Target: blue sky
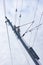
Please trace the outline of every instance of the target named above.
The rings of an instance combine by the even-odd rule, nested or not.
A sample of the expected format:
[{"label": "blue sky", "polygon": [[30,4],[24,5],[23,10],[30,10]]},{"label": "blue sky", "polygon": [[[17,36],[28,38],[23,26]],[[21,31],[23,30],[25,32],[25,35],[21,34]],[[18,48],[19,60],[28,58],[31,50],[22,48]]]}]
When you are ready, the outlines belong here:
[{"label": "blue sky", "polygon": [[[43,0],[39,0],[39,4],[38,4],[38,0],[23,0],[23,4],[22,5],[22,0],[18,0],[18,3],[17,2],[17,0],[5,0],[6,3],[5,2],[6,6],[6,15],[11,21],[14,26],[15,22],[15,14],[16,4],[17,4],[17,8],[18,10],[17,14],[17,18],[16,22],[17,20],[16,24],[18,27],[19,23],[19,17],[21,9],[21,5],[22,7],[22,13],[21,11],[22,17],[21,18],[20,25],[25,24],[23,23],[28,23],[34,20],[36,22],[32,25],[31,29],[32,28],[37,25],[39,24],[40,18],[43,11]],[[8,23],[8,28],[10,40],[10,43],[12,55],[13,65],[29,65],[30,62],[30,65],[35,65],[31,58],[30,57],[27,53],[23,46],[19,43],[21,43],[17,38],[15,34],[13,32],[10,26],[9,25]],[[4,13],[3,2],[4,0],[0,0],[0,65],[12,65],[11,62],[10,52],[9,47],[7,33],[6,29],[5,18],[4,19],[5,15]],[[41,64],[43,65],[43,49],[42,51],[43,47],[43,25],[41,26],[40,26],[38,31],[36,39],[34,43],[34,47],[33,44],[35,34],[37,31],[38,30],[31,31],[33,32],[29,32],[23,37],[25,40],[27,45],[33,46],[34,49],[38,55],[39,55]],[[29,25],[19,28],[21,29],[21,35],[25,32]],[[35,18],[34,19],[34,15],[37,5],[38,5],[38,8],[37,9]],[[40,23],[43,23],[43,15],[41,21]]]}]

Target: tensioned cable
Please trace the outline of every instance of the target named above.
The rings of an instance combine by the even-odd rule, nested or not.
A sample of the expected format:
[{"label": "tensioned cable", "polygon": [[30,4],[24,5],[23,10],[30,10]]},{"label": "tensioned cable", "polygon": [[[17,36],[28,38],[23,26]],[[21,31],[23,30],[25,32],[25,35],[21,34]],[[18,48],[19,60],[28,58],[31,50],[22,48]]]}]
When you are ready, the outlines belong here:
[{"label": "tensioned cable", "polygon": [[[38,9],[39,0],[38,1],[36,7],[36,9],[34,15],[33,21],[34,21],[36,14],[36,13]],[[30,45],[30,41],[29,39],[29,43]],[[31,35],[30,38],[31,40]],[[32,32],[31,33],[32,35]]]},{"label": "tensioned cable", "polygon": [[[38,1],[36,7],[35,14],[34,12],[34,17],[33,21],[34,21],[36,14],[38,8],[39,0]],[[25,24],[18,27],[22,27],[28,25],[30,23]],[[26,31],[22,36],[26,35],[24,34],[28,32]],[[22,10],[22,8],[20,12],[21,13]],[[20,19],[21,18],[21,14],[20,15]],[[20,21],[19,19],[19,23],[20,25]],[[31,27],[31,26],[30,25],[30,27]],[[31,37],[30,38],[31,40]],[[29,41],[29,43],[30,43],[30,42]]]},{"label": "tensioned cable", "polygon": [[15,26],[17,21],[17,16],[18,8],[17,10],[18,4],[18,0],[15,1],[17,1],[16,4],[15,15],[15,19],[14,17],[15,21]]},{"label": "tensioned cable", "polygon": [[[34,15],[33,21],[34,21],[36,14],[36,13],[38,9],[39,0],[38,1],[36,7],[36,9]],[[22,0],[22,4],[20,12],[21,13],[22,11],[23,4],[23,0]],[[27,23],[25,24],[18,27],[21,27],[29,24]],[[21,18],[21,14],[20,15]]]},{"label": "tensioned cable", "polygon": [[40,27],[42,25],[43,25],[43,24],[38,24],[40,25],[38,25],[34,27],[27,31],[31,32],[36,29]]},{"label": "tensioned cable", "polygon": [[18,0],[15,1],[17,1],[16,4],[16,10],[18,6]]},{"label": "tensioned cable", "polygon": [[[11,59],[11,64],[13,65],[12,55],[11,51],[10,42],[8,30],[7,24],[6,22],[6,27],[8,39],[9,47]],[[6,6],[5,8],[6,4],[5,6],[5,0],[3,0],[3,2],[4,12],[5,18],[6,16]]]},{"label": "tensioned cable", "polygon": [[6,7],[5,0],[3,0],[3,2],[4,14],[6,17]]},{"label": "tensioned cable", "polygon": [[[16,6],[15,15],[15,24],[16,26],[17,19],[18,7],[18,2],[20,1],[17,0]],[[20,13],[18,21],[19,21],[19,25],[20,25],[21,15],[23,3],[23,0],[22,0],[21,9],[20,8]]]},{"label": "tensioned cable", "polygon": [[9,47],[10,51],[11,61],[12,65],[13,65],[13,61],[12,58],[13,60],[12,55],[10,44],[9,32],[8,32],[7,21],[6,23],[6,27],[8,39]]},{"label": "tensioned cable", "polygon": [[30,26],[29,26],[25,32],[22,36],[23,37],[28,31],[33,24],[35,22],[33,21]]},{"label": "tensioned cable", "polygon": [[[33,43],[32,47],[33,47],[37,36],[39,27],[38,27],[35,34]],[[39,21],[39,25],[42,19],[43,13],[43,12],[42,13]]]},{"label": "tensioned cable", "polygon": [[19,27],[20,25],[21,18],[22,16],[22,12],[23,4],[23,0],[21,0],[22,2],[21,1],[21,6],[19,18]]},{"label": "tensioned cable", "polygon": [[[34,17],[35,19],[36,13],[38,8],[39,0],[38,0],[36,8],[34,15]],[[23,4],[23,0],[22,1],[22,3],[20,13],[19,18],[20,16],[19,22],[20,24],[21,15]],[[30,23],[25,23],[27,24],[24,24],[18,27],[21,27],[29,24]],[[34,19],[33,19],[33,20],[34,20]]]},{"label": "tensioned cable", "polygon": [[31,22],[18,26],[16,27],[22,27],[27,25],[33,23],[33,21]]},{"label": "tensioned cable", "polygon": [[36,5],[36,9],[34,13],[34,16],[33,21],[35,19],[38,8],[39,2],[39,0],[38,0]]},{"label": "tensioned cable", "polygon": [[[16,6],[15,15],[15,26],[17,21],[17,17],[18,7],[18,2],[20,1],[17,0]],[[19,18],[22,18],[21,17],[21,13],[23,4],[23,0],[22,1],[21,8]],[[20,23],[20,19],[19,20]]]},{"label": "tensioned cable", "polygon": [[[22,52],[24,55],[26,59],[28,64],[30,65],[29,61],[26,56],[26,54],[23,50],[22,45],[21,47],[19,40],[18,42],[19,44]],[[18,39],[17,38],[17,40],[18,40]]]},{"label": "tensioned cable", "polygon": [[23,0],[22,1],[20,13],[21,14],[23,6]]},{"label": "tensioned cable", "polygon": [[[23,15],[21,15],[23,4],[23,0],[22,1],[21,8],[19,18],[19,26],[16,27],[21,27],[29,24],[32,23],[32,22],[24,24],[20,26],[21,16]],[[24,55],[28,63],[30,65],[30,64],[26,56],[27,55]],[[22,51],[23,53],[24,54],[25,54],[23,51]],[[22,46],[20,44],[18,45]],[[21,50],[22,50],[22,48],[21,46]]]},{"label": "tensioned cable", "polygon": [[[38,1],[36,7],[36,9],[34,15],[33,21],[34,21],[36,14],[38,8],[39,0]],[[25,24],[21,26],[18,27],[21,27],[29,24]],[[24,34],[28,32],[26,31],[22,36],[26,35]],[[30,25],[30,27],[31,27],[31,26]],[[30,38],[31,40],[31,37]],[[29,43],[30,43],[30,42],[29,41]]]},{"label": "tensioned cable", "polygon": [[[35,18],[37,9],[38,9],[38,5],[37,3],[36,9],[34,14],[34,18]],[[25,33],[27,33],[27,31],[32,25],[29,27],[28,28],[24,34],[23,35],[24,37]],[[38,4],[39,2],[39,0],[38,0]],[[33,20],[34,22],[34,19]]]},{"label": "tensioned cable", "polygon": [[[34,13],[33,22],[36,16],[37,10],[38,10],[39,0],[38,0],[36,5],[36,9]],[[29,45],[30,43],[31,38],[30,36]],[[32,35],[32,32],[31,33]]]},{"label": "tensioned cable", "polygon": [[[29,30],[27,30],[22,36],[22,38],[25,34],[25,33],[30,32],[31,32],[36,29],[37,29],[42,25],[43,25],[43,24],[38,24],[40,25],[38,25],[33,28]],[[30,26],[31,26],[31,25],[30,24]],[[31,40],[31,37],[30,38]]]}]

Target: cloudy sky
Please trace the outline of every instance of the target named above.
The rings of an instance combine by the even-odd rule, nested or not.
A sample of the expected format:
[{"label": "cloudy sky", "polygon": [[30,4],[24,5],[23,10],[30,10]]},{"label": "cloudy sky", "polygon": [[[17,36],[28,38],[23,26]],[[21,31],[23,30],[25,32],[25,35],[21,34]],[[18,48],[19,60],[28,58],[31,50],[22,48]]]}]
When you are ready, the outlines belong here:
[{"label": "cloudy sky", "polygon": [[[9,46],[7,33],[5,21],[5,15],[9,18],[12,24],[17,26],[20,25],[21,26],[22,25],[28,23],[29,23],[28,25],[21,27],[20,27],[21,33],[21,35],[26,31],[29,26],[30,26],[30,22],[34,21],[34,23],[31,27],[30,29],[31,29],[40,24],[43,24],[43,0],[5,0],[5,4],[6,12],[5,14],[4,5],[4,0],[0,0],[0,65],[35,65],[33,61],[24,48],[21,43],[18,39],[16,35],[14,33],[9,25],[10,24],[7,24],[8,28],[10,43],[11,53],[10,55],[10,51]],[[25,41],[28,46],[32,46],[33,48],[40,58],[40,60],[39,60],[41,64],[42,65],[43,65],[43,25],[42,25],[38,28],[38,32],[37,29],[37,28],[33,30],[31,31],[33,32],[29,32],[29,29],[28,31],[23,38],[24,38]],[[21,18],[20,20],[19,16],[21,12]],[[17,7],[17,14],[15,11]]]}]

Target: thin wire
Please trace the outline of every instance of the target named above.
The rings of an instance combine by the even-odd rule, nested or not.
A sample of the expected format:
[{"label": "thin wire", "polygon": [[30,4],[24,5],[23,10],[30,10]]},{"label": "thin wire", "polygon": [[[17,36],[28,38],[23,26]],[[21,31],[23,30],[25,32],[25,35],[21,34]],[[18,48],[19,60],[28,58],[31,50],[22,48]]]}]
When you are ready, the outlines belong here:
[{"label": "thin wire", "polygon": [[17,1],[16,6],[16,10],[18,6],[18,0],[15,1]]},{"label": "thin wire", "polygon": [[[23,0],[22,0],[21,11],[20,9],[19,21],[19,27],[21,27],[28,24],[30,23],[25,24],[20,26],[21,16],[22,9],[23,5]],[[25,55],[26,60],[27,60],[29,65],[30,65],[29,61],[27,59]],[[20,43],[19,45],[21,46]],[[24,52],[22,51],[23,52],[24,55]],[[17,17],[17,14],[16,15]],[[21,49],[22,50],[22,47]]]},{"label": "thin wire", "polygon": [[34,46],[36,38],[37,38],[38,31],[38,27],[37,30],[36,30],[33,42],[32,47]]},{"label": "thin wire", "polygon": [[[37,3],[36,9],[34,14],[34,18],[35,18],[37,9],[38,9],[38,5]],[[24,37],[25,33],[27,33],[27,30],[33,25],[30,25],[30,26],[23,35]],[[39,0],[38,0],[38,4],[39,2]],[[33,21],[34,21],[34,20],[33,19]]]},{"label": "thin wire", "polygon": [[33,21],[31,22],[18,26],[16,27],[22,27],[27,25],[33,23]]},{"label": "thin wire", "polygon": [[[39,0],[38,0],[37,6],[36,6],[36,10],[35,9],[34,18],[35,18],[36,15],[36,12],[38,8],[38,3],[39,3]],[[23,6],[23,0],[22,1],[21,11],[20,11],[20,19],[19,19],[19,25],[20,25],[20,19],[21,19],[21,11],[22,11],[22,6]],[[28,29],[26,30],[26,32],[23,34],[24,37],[25,33],[27,33],[27,31]],[[22,26],[24,26],[25,24],[23,25]],[[21,27],[21,26],[18,26]],[[27,24],[26,24],[27,25]],[[30,26],[31,27],[31,26]]]},{"label": "thin wire", "polygon": [[[38,8],[39,0],[38,1],[36,7],[36,9],[34,14],[34,18],[33,21],[35,19],[36,13]],[[21,15],[23,4],[23,0],[22,1],[22,3],[20,13],[20,15],[19,18]],[[28,24],[27,22],[26,26]],[[20,20],[19,21],[20,23]],[[24,26],[24,25],[23,24],[23,26]],[[21,27],[21,26],[20,25],[20,27]]]},{"label": "thin wire", "polygon": [[12,65],[13,65],[13,61],[11,49],[10,44],[9,32],[8,31],[7,23],[6,22],[6,27],[8,39],[9,48],[10,52],[11,60]]},{"label": "thin wire", "polygon": [[[37,28],[34,38],[34,40],[32,46],[33,48],[34,44],[34,43],[36,39],[37,35],[37,31],[39,26],[43,24],[41,24],[35,27],[36,28]],[[30,36],[29,45],[31,41],[30,42],[31,38]],[[29,31],[31,32],[32,35],[32,31],[34,30]]]},{"label": "thin wire", "polygon": [[23,6],[23,0],[22,1],[20,13],[21,14]]},{"label": "thin wire", "polygon": [[[32,31],[36,29],[39,29],[37,28],[43,24],[38,24],[40,25],[33,27],[35,28],[33,28],[28,31],[31,32],[32,35]],[[24,36],[25,34],[21,35]],[[36,35],[37,37],[37,32]],[[30,40],[29,43],[30,45]],[[27,32],[28,32],[27,30],[26,34]],[[31,40],[31,37],[30,38]],[[35,40],[35,39],[34,38],[34,40]]]},{"label": "thin wire", "polygon": [[39,25],[36,26],[29,30],[29,32],[31,32],[36,29],[37,29],[42,25],[43,25],[43,24],[39,24]]},{"label": "thin wire", "polygon": [[16,25],[17,19],[17,15],[18,9],[17,8],[18,4],[18,0],[17,1],[16,6],[15,15],[15,19],[14,17],[15,21],[15,25]]},{"label": "thin wire", "polygon": [[42,12],[39,23],[39,25],[42,19],[43,13],[43,12]]},{"label": "thin wire", "polygon": [[[31,35],[29,39],[29,45],[31,42]],[[32,31],[31,34],[32,36]]]},{"label": "thin wire", "polygon": [[22,37],[28,32],[29,28],[33,25],[34,21],[33,21],[30,26],[29,26],[25,32],[22,36]]},{"label": "thin wire", "polygon": [[[36,5],[36,9],[34,13],[34,15],[33,22],[34,20],[35,19],[38,8],[39,0],[38,1]],[[30,37],[29,43],[30,45],[31,35]],[[32,35],[32,32],[31,33]]]},{"label": "thin wire", "polygon": [[[13,65],[12,55],[11,51],[10,42],[8,30],[7,24],[6,22],[6,27],[8,39],[9,47],[11,59],[11,64]],[[6,4],[5,6],[5,0],[3,0],[3,2],[4,12],[5,18],[6,16],[6,6],[5,8]]]},{"label": "thin wire", "polygon": [[[36,9],[34,14],[34,18],[33,21],[35,19],[36,13],[38,8],[39,0],[38,1],[36,7]],[[23,4],[23,0],[22,1],[22,3],[20,13],[20,15],[19,18],[21,15]],[[19,23],[20,25],[20,20],[19,19]],[[25,24],[28,25],[28,24],[29,23]],[[24,23],[23,27],[25,25]],[[21,27],[22,26],[20,26],[20,27]]]},{"label": "thin wire", "polygon": [[[19,43],[20,47],[21,48],[22,52],[24,55],[29,65],[30,65],[29,60],[27,59],[27,57],[26,57],[26,53],[24,52],[19,42],[19,40],[18,43]],[[18,40],[18,39],[17,39]]]},{"label": "thin wire", "polygon": [[39,0],[38,0],[36,6],[36,11],[35,9],[33,20],[35,19],[38,8],[39,2]]},{"label": "thin wire", "polygon": [[[36,9],[34,13],[34,15],[33,22],[36,16],[36,13],[38,9],[39,0],[38,1],[36,7]],[[29,45],[30,43],[31,38],[30,36]],[[31,32],[31,34],[32,34],[32,33]]]},{"label": "thin wire", "polygon": [[14,21],[16,26],[17,18],[17,12],[15,12],[15,20]]},{"label": "thin wire", "polygon": [[19,27],[20,25],[21,18],[22,16],[22,12],[23,4],[23,0],[21,0],[22,2],[21,3],[21,7],[19,17],[18,22],[19,20]]},{"label": "thin wire", "polygon": [[6,9],[5,0],[3,0],[3,2],[4,14],[6,17]]},{"label": "thin wire", "polygon": [[[35,41],[37,37],[39,27],[38,27],[35,34],[33,43],[32,48],[34,45]],[[43,13],[43,12],[42,13],[39,21],[39,25],[42,19]]]}]

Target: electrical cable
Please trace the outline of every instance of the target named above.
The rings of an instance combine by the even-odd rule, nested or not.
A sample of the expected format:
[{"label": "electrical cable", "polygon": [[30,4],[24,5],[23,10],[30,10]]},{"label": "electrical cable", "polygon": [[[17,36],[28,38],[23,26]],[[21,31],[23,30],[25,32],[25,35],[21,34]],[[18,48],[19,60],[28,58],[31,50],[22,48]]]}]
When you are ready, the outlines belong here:
[{"label": "electrical cable", "polygon": [[[35,19],[36,13],[38,8],[39,0],[38,0],[36,8],[34,15],[34,19],[33,20]],[[20,12],[20,16],[19,16],[21,19],[21,15],[23,4],[23,0],[22,1],[22,3]],[[28,25],[28,24],[29,23],[25,24]],[[19,27],[21,27],[20,25]],[[23,26],[24,26],[24,25],[23,24]]]},{"label": "electrical cable", "polygon": [[16,27],[22,27],[27,25],[33,23],[33,21],[31,22],[18,26]]},{"label": "electrical cable", "polygon": [[[36,14],[36,10],[37,12],[39,0],[38,1],[36,8],[34,15],[34,17],[33,21],[34,21]],[[23,35],[24,37],[25,33],[27,33],[28,28],[24,34]],[[30,25],[30,27],[31,27],[31,26]]]},{"label": "electrical cable", "polygon": [[26,53],[24,52],[22,47],[18,39],[17,39],[20,46],[21,50],[24,55],[24,56],[26,59],[28,64],[30,65],[29,61],[26,56]]},{"label": "electrical cable", "polygon": [[[21,18],[21,14],[23,5],[23,0],[22,1],[22,3],[20,13],[20,15],[18,16],[20,17],[18,18]],[[37,3],[36,9],[34,14],[34,18],[35,18],[37,9],[38,9],[38,5]],[[20,22],[20,20],[21,19],[19,19],[19,24]],[[39,2],[39,0],[38,0],[38,4]],[[26,24],[27,26],[28,24],[29,23]],[[23,25],[24,27],[25,25],[25,24]],[[21,27],[23,26],[18,26]]]},{"label": "electrical cable", "polygon": [[28,31],[33,24],[35,22],[33,21],[30,26],[29,26],[25,32],[22,36],[23,37]]},{"label": "electrical cable", "polygon": [[[29,39],[29,45],[31,42],[31,35]],[[32,36],[32,31],[31,34]]]},{"label": "electrical cable", "polygon": [[34,20],[38,9],[39,1],[40,0],[38,0],[36,5],[36,9],[34,13],[34,17],[33,20]]},{"label": "electrical cable", "polygon": [[[19,21],[19,25],[20,25],[21,13],[23,4],[23,0],[22,0],[21,11],[20,12],[20,16],[18,17],[20,17]],[[34,18],[35,18],[37,9],[38,9],[38,5],[37,3],[36,9],[34,14]],[[27,33],[28,28],[24,34],[23,35],[24,37],[25,33]],[[26,24],[23,25],[18,27],[21,27],[25,25],[28,25]],[[39,2],[39,0],[38,0],[38,4]],[[33,19],[33,21],[34,21],[34,20]],[[30,27],[31,27],[31,26],[30,25]]]},{"label": "electrical cable", "polygon": [[[31,32],[36,29],[37,29],[42,25],[43,25],[43,24],[38,24],[40,25],[38,25],[31,29],[26,31],[22,36],[22,38],[25,34],[26,33],[29,31],[30,32]],[[36,35],[37,37],[37,32]],[[31,40],[31,37],[30,38]],[[30,42],[29,41],[29,43],[30,43]]]},{"label": "electrical cable", "polygon": [[[32,33],[31,34],[33,33],[31,32],[36,29],[36,34],[35,32],[34,40],[32,46],[33,48],[34,44],[35,40],[36,40],[37,34],[38,27],[42,25],[43,24],[39,24],[39,25],[33,28],[33,30],[31,29],[32,30],[28,30]],[[31,41],[30,42],[31,38],[30,36],[29,45]]]},{"label": "electrical cable", "polygon": [[[8,39],[9,46],[10,54],[11,60],[11,64],[13,65],[12,55],[11,51],[10,42],[8,30],[7,23],[5,22],[6,23],[6,27]],[[4,12],[5,18],[6,16],[6,6],[5,8],[6,4],[5,6],[5,0],[3,0],[3,2]]]},{"label": "electrical cable", "polygon": [[[17,29],[19,27],[25,26],[25,25],[30,24],[30,23],[24,24],[20,26],[20,21],[21,21],[21,12],[22,12],[23,0],[22,0],[21,10],[20,10],[20,15],[19,15],[19,26],[17,26]],[[27,59],[25,55],[26,60],[28,61],[28,64],[30,65],[29,61]],[[22,51],[23,52],[23,54],[26,54]],[[21,46],[20,44],[19,45]],[[22,50],[22,47],[21,50]],[[31,23],[33,23],[31,22]],[[17,16],[17,15],[16,15]]]},{"label": "electrical cable", "polygon": [[6,23],[6,27],[8,39],[9,47],[11,59],[11,64],[13,65],[13,61],[11,49],[10,44],[9,32],[8,31],[7,22],[4,23]]},{"label": "electrical cable", "polygon": [[[8,30],[7,23],[6,24],[7,33],[9,45],[11,57],[12,60],[11,48],[10,47],[10,42]],[[29,61],[27,62],[29,63]],[[13,65],[13,63],[11,64]],[[31,64],[29,64],[29,65],[30,65]]]},{"label": "electrical cable", "polygon": [[[38,0],[36,5],[36,9],[34,13],[33,22],[36,16],[37,10],[38,10],[39,0]],[[31,41],[30,40],[31,40],[31,36],[30,36],[29,43],[29,45]],[[32,35],[32,32],[31,33]]]},{"label": "electrical cable", "polygon": [[[33,47],[37,36],[39,27],[38,25],[38,27],[35,34],[33,43],[32,47]],[[42,19],[43,13],[43,11],[42,13],[39,21],[39,26],[41,21]],[[42,25],[42,24],[41,23],[41,25]]]},{"label": "electrical cable", "polygon": [[[20,27],[27,25],[31,23],[32,23],[32,22],[24,24],[20,26],[21,16],[23,15],[21,15],[23,4],[23,0],[22,0],[21,11],[20,9],[19,21],[19,26],[17,26],[17,28]],[[26,60],[27,60],[29,65],[30,65],[29,61],[27,59],[25,55]],[[24,55],[25,53],[23,51],[22,51],[23,53]],[[20,44],[18,45],[22,46]],[[21,46],[21,50],[22,50],[22,48]]]},{"label": "electrical cable", "polygon": [[43,24],[38,24],[40,25],[38,25],[34,27],[27,31],[31,32],[36,29],[37,29],[42,25],[43,25]]},{"label": "electrical cable", "polygon": [[20,25],[21,18],[22,16],[22,12],[23,4],[23,0],[22,0],[21,5],[20,13],[19,18],[19,27]]},{"label": "electrical cable", "polygon": [[16,5],[15,14],[15,19],[14,17],[15,21],[15,25],[16,25],[17,19],[17,15],[18,9],[17,8],[18,4],[18,0],[15,1],[17,1]]},{"label": "electrical cable", "polygon": [[15,1],[17,1],[16,4],[16,12],[17,10],[18,4],[18,0]]},{"label": "electrical cable", "polygon": [[6,17],[6,9],[5,0],[3,0],[3,2],[4,14]]}]

